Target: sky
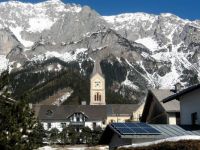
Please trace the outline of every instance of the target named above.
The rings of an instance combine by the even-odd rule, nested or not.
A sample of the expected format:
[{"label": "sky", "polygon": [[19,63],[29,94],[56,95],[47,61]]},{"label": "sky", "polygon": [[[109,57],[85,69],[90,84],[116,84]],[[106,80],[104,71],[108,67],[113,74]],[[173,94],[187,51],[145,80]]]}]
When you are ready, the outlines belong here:
[{"label": "sky", "polygon": [[[68,3],[74,3],[82,5],[82,6],[87,5],[94,9],[99,13],[102,15],[114,15],[122,13],[126,13],[143,12],[155,14],[166,13],[171,13],[176,15],[182,18],[187,19],[193,20],[198,19],[200,20],[200,0],[62,0],[63,2]],[[44,0],[20,0],[20,1],[36,3]]]}]

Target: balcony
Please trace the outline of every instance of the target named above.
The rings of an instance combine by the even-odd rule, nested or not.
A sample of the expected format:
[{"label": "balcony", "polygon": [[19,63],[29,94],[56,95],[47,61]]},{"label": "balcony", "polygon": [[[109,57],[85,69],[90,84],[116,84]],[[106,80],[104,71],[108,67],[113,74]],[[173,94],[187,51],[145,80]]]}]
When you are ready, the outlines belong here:
[{"label": "balcony", "polygon": [[74,122],[70,122],[70,125],[83,126],[85,125],[85,122],[76,122],[72,121]]}]

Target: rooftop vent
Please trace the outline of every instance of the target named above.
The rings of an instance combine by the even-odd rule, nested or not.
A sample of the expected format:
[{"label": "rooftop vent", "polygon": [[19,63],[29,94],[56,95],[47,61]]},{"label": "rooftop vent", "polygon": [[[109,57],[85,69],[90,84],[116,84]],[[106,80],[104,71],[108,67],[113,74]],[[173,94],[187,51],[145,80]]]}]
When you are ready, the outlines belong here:
[{"label": "rooftop vent", "polygon": [[181,91],[183,87],[181,83],[179,82],[175,84],[174,87],[176,88],[169,90],[175,93],[177,93]]}]

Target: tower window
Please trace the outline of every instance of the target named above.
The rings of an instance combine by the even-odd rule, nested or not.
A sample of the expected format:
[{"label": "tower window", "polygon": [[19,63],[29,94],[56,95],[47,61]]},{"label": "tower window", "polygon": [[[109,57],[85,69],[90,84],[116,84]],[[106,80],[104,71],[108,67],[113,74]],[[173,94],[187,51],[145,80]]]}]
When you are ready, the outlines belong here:
[{"label": "tower window", "polygon": [[99,101],[101,101],[101,94],[99,94]]},{"label": "tower window", "polygon": [[97,100],[97,96],[95,94],[94,96],[95,102]]},{"label": "tower window", "polygon": [[97,93],[97,101],[99,101],[99,93]]},{"label": "tower window", "polygon": [[97,92],[94,96],[94,100],[97,101],[101,101],[101,93]]}]

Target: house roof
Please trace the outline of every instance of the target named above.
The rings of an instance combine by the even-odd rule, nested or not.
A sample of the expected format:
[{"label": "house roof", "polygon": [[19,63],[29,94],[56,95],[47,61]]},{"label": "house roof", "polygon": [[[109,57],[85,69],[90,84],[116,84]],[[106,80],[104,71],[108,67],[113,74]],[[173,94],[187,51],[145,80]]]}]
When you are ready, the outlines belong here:
[{"label": "house roof", "polygon": [[166,111],[167,112],[179,112],[180,110],[180,102],[177,100],[172,101],[168,103],[164,103],[161,101],[165,98],[170,96],[174,94],[173,92],[168,89],[151,89],[150,92],[155,96],[162,106]]},{"label": "house roof", "polygon": [[155,139],[162,139],[170,137],[180,136],[187,135],[200,135],[200,126],[194,130],[191,130],[191,128],[185,129],[177,125],[173,125],[155,124],[148,124],[152,127],[161,133],[162,134],[154,135],[139,135],[133,134],[123,135],[114,128],[113,128],[111,124],[109,126],[108,124],[104,131],[100,139],[99,144],[104,144],[108,145],[112,139],[112,137],[115,133],[116,134],[121,137],[119,138],[134,139],[141,139],[141,143],[143,138],[148,139],[146,138]]},{"label": "house roof", "polygon": [[[104,120],[106,117],[106,107],[102,105],[97,106],[97,105],[92,106],[90,105],[63,105],[59,106],[51,105],[42,105],[40,108],[40,110],[38,116],[39,120],[48,121],[66,120],[69,116],[77,112],[80,112],[84,114],[88,117],[88,121],[100,120]],[[53,113],[48,114],[48,111],[50,111]]]},{"label": "house roof", "polygon": [[170,96],[163,99],[164,104],[165,103],[170,101],[170,102],[175,99],[177,99],[182,96],[188,93],[198,89],[200,88],[200,84],[195,84],[197,85],[194,85],[179,92]]},{"label": "house roof", "polygon": [[140,105],[138,104],[111,104],[106,106],[107,108],[107,113],[108,117],[110,114],[111,116],[118,115],[130,115],[140,107]]},{"label": "house roof", "polygon": [[72,115],[73,113],[80,112],[84,114],[88,117],[88,121],[103,120],[105,120],[107,116],[119,115],[125,115],[129,116],[140,107],[136,104],[110,104],[108,105],[63,105],[59,106],[53,105],[41,105],[39,110],[38,112],[38,116],[39,120],[48,121],[66,120],[68,116]]}]

